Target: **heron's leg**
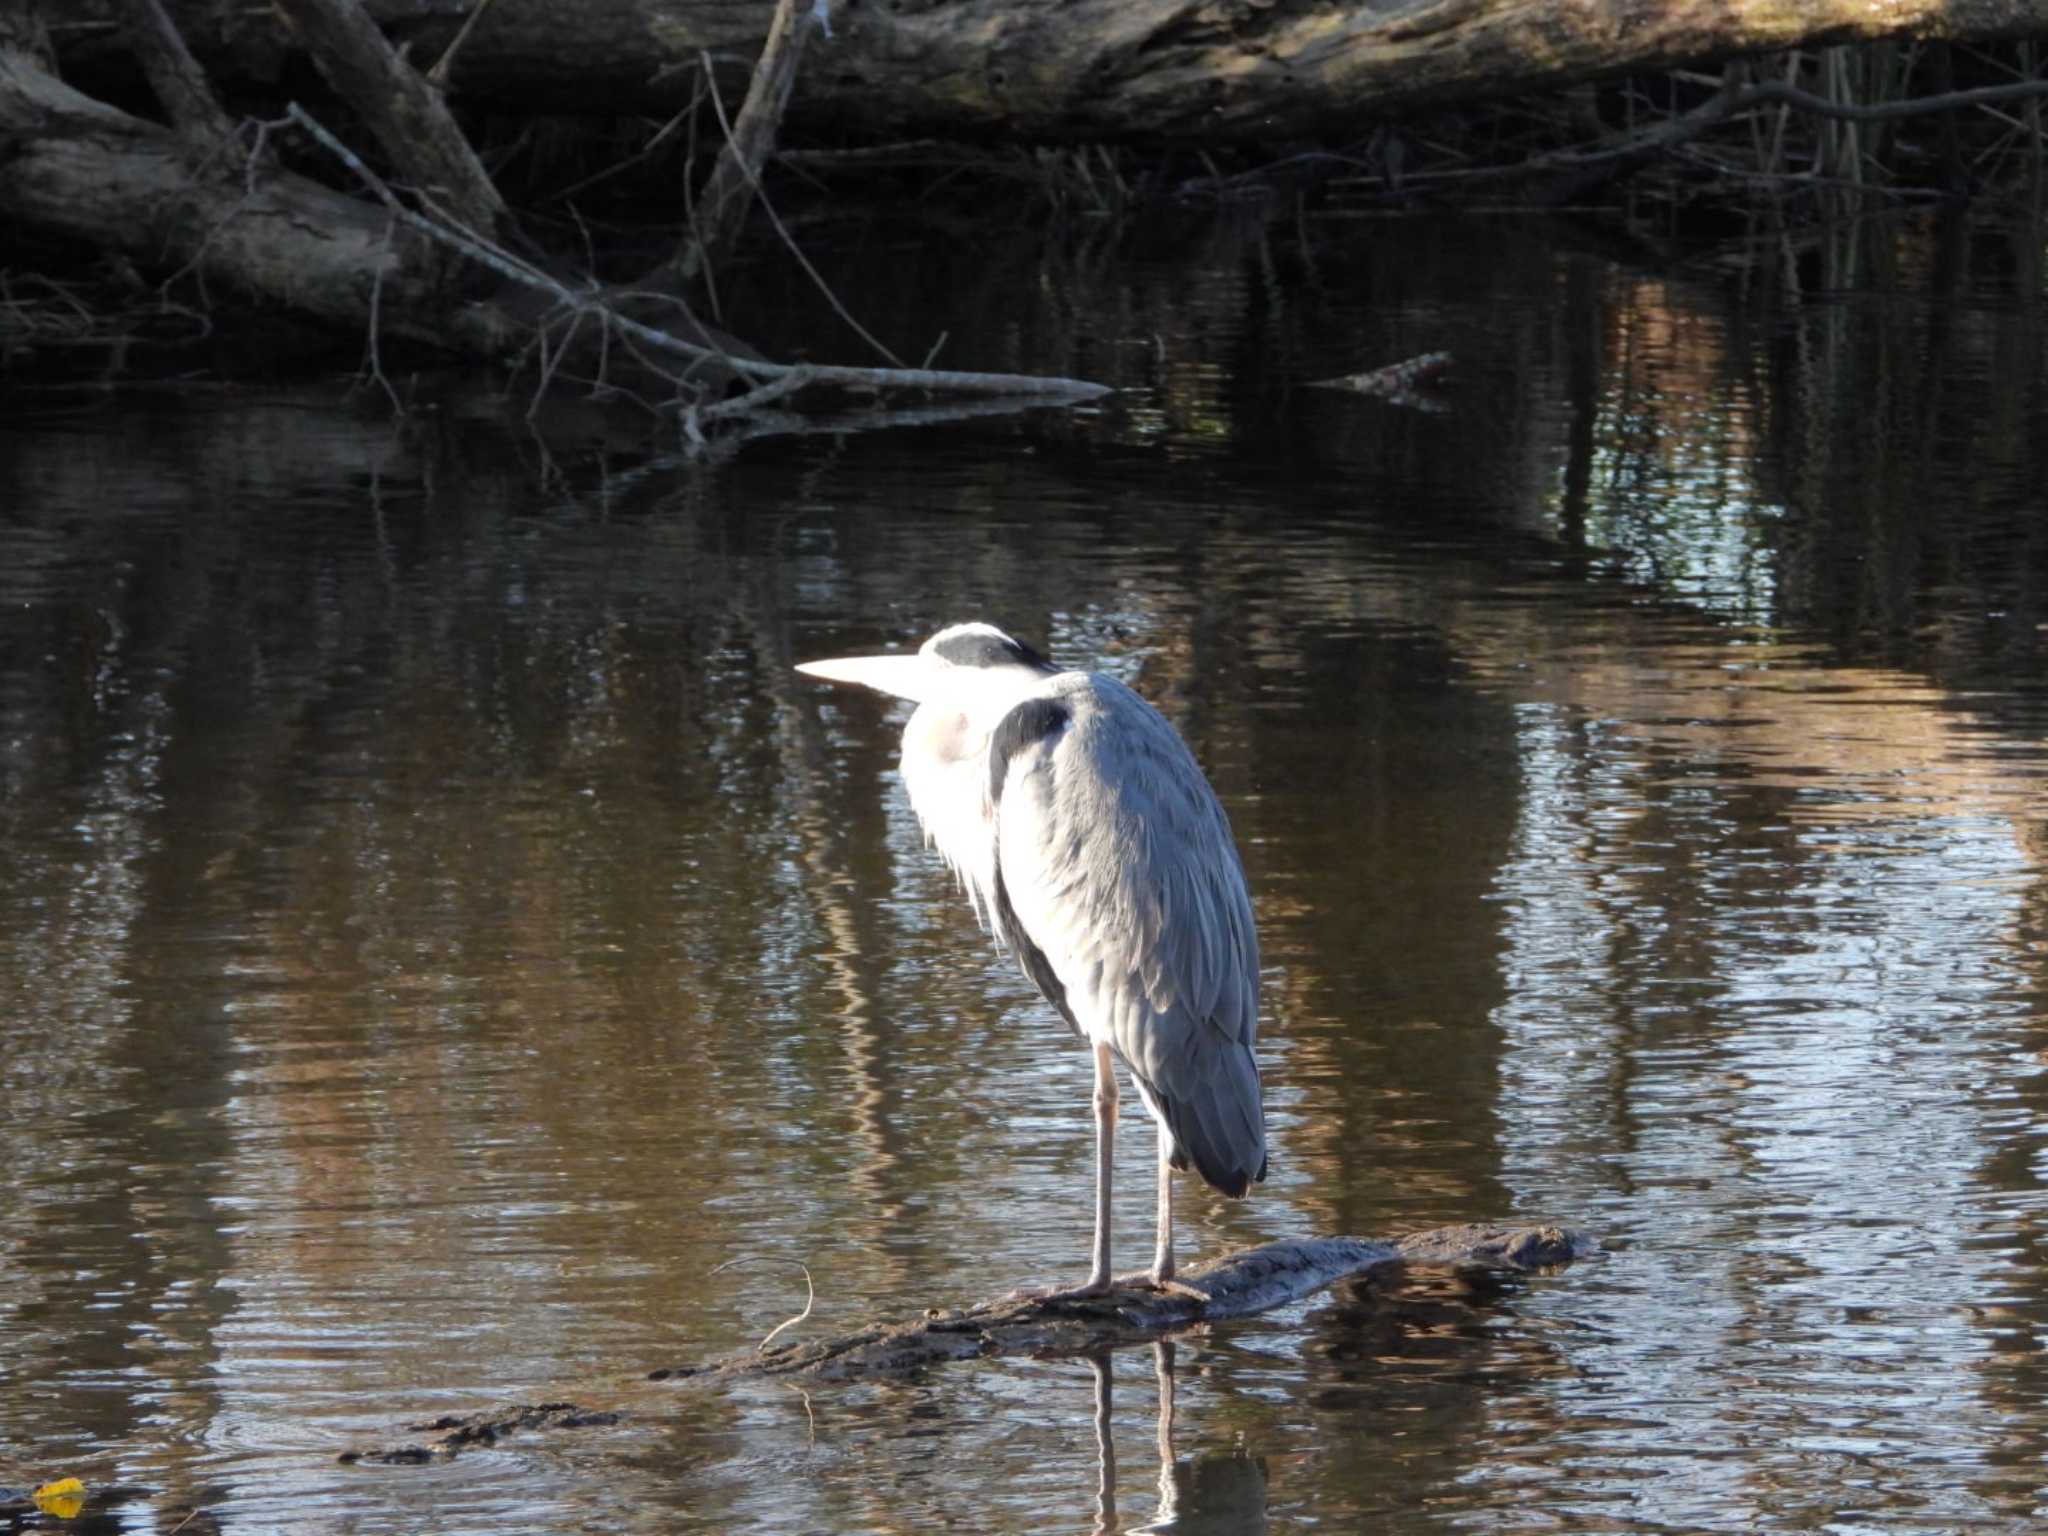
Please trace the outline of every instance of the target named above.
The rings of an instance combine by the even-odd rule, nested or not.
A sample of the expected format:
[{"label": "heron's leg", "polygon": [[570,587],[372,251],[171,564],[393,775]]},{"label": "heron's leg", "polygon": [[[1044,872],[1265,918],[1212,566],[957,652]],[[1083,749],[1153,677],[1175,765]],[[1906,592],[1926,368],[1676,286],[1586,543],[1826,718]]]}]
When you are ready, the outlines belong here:
[{"label": "heron's leg", "polygon": [[1108,1044],[1098,1041],[1094,1043],[1095,1081],[1093,1098],[1097,1127],[1096,1216],[1091,1274],[1082,1291],[1095,1294],[1110,1289],[1112,1282],[1110,1263],[1111,1202],[1114,1138],[1119,1099],[1113,1055]]},{"label": "heron's leg", "polygon": [[1094,1426],[1098,1452],[1098,1475],[1095,1536],[1111,1536],[1122,1529],[1117,1518],[1115,1499],[1116,1464],[1111,1414],[1111,1365],[1109,1353],[1088,1356],[1095,1387]]},{"label": "heron's leg", "polygon": [[1157,1235],[1152,1278],[1156,1284],[1163,1285],[1172,1279],[1175,1270],[1173,1236],[1173,1203],[1170,1161],[1172,1142],[1163,1121],[1158,1127]]}]

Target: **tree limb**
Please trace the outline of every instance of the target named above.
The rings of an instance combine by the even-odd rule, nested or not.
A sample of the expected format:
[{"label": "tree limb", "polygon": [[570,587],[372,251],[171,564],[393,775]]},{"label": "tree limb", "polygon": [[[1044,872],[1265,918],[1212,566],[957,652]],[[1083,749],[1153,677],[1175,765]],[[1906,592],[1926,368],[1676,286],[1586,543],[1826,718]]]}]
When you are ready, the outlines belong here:
[{"label": "tree limb", "polygon": [[1764,81],[1745,87],[1737,97],[1734,110],[1741,111],[1770,102],[1782,103],[1807,113],[1832,119],[1862,122],[1886,121],[1997,103],[2048,96],[2048,80],[2028,80],[1869,104],[1838,101],[1802,90],[1781,81]]},{"label": "tree limb", "polygon": [[209,148],[224,145],[232,136],[234,124],[216,98],[208,80],[159,0],[125,0],[133,54],[144,72],[157,99],[176,129]]},{"label": "tree limb", "polygon": [[778,0],[749,88],[695,208],[690,235],[674,264],[683,283],[693,283],[703,271],[721,271],[756,191],[762,166],[774,149],[781,120],[789,102],[806,41],[814,26],[810,10],[799,13],[799,0]]},{"label": "tree limb", "polygon": [[462,224],[485,235],[497,233],[506,210],[502,199],[435,88],[400,57],[357,0],[274,0],[300,36],[321,74],[371,130],[392,165],[425,197],[447,210]]},{"label": "tree limb", "polygon": [[[470,232],[407,209],[367,166],[294,102],[288,110],[291,118],[363,177],[402,223],[519,285],[553,300],[567,321],[593,315],[619,333],[654,350],[696,361],[713,361],[757,383],[777,383],[771,399],[784,397],[795,387],[782,382],[794,378],[803,386],[822,384],[862,389],[907,389],[975,395],[1063,395],[1071,402],[1110,393],[1106,386],[1062,377],[920,369],[867,368],[814,364],[786,364],[731,354],[622,315],[595,289],[579,291],[523,259]],[[471,307],[455,324],[479,336],[494,334],[505,318],[487,307]]]}]

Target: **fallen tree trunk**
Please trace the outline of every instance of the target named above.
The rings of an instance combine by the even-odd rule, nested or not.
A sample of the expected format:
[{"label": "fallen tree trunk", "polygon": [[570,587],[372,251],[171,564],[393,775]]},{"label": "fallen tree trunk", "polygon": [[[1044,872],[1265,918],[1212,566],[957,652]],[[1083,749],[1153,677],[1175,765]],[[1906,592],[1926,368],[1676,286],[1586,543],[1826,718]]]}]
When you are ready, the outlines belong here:
[{"label": "fallen tree trunk", "polygon": [[[820,385],[869,391],[901,389],[1041,404],[1100,396],[1104,387],[1067,379],[970,372],[778,364],[699,323],[674,296],[604,291],[588,280],[560,278],[496,244],[474,227],[405,205],[357,156],[295,104],[287,116],[366,185],[376,201],[350,197],[274,165],[263,151],[272,123],[248,136],[202,143],[86,95],[50,73],[20,18],[0,9],[0,214],[26,227],[122,253],[145,267],[182,274],[327,321],[362,328],[374,373],[380,337],[396,336],[477,361],[535,361],[543,386],[561,372],[613,387],[657,381],[668,393],[659,403],[685,408],[689,430]],[[677,318],[651,325],[630,312],[643,297]],[[489,223],[488,183],[470,189],[467,212]],[[749,391],[737,399],[718,398],[734,382]]]},{"label": "fallen tree trunk", "polygon": [[[791,111],[791,123],[867,133],[978,132],[1045,141],[1146,136],[1212,142],[1313,136],[1408,108],[1536,90],[1601,76],[1794,48],[1894,38],[1994,41],[2048,33],[2048,0],[1580,0],[995,0],[837,0]],[[673,112],[690,102],[705,55],[723,59],[740,79],[767,37],[775,0],[580,0],[494,6],[466,39],[448,74],[454,94],[474,104],[519,110]],[[293,44],[268,8],[175,0],[171,8],[202,59],[219,74],[270,73]],[[475,0],[367,0],[370,13],[417,57],[438,57],[471,11]],[[115,0],[80,0],[51,25],[60,53],[86,60],[115,46]]]},{"label": "fallen tree trunk", "polygon": [[244,150],[235,165],[199,169],[190,146],[168,130],[80,93],[46,72],[33,54],[0,38],[0,146],[6,150],[7,174],[0,178],[0,213],[29,227],[122,253],[152,266],[167,261],[192,272],[201,281],[268,298],[321,319],[364,324],[375,293],[382,299],[383,321],[394,333],[428,336],[411,318],[432,305],[436,290],[417,275],[427,267],[425,241],[394,225],[386,211],[299,176],[264,169]]}]

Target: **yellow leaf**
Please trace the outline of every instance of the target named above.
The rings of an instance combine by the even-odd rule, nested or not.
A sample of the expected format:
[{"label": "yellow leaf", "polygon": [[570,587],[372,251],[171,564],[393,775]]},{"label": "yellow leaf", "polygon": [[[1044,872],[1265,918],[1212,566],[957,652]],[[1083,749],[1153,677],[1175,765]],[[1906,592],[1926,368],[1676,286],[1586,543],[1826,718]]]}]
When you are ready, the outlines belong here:
[{"label": "yellow leaf", "polygon": [[84,1484],[77,1477],[68,1477],[37,1487],[30,1496],[39,1510],[56,1518],[68,1520],[77,1517],[83,1509],[86,1492]]}]

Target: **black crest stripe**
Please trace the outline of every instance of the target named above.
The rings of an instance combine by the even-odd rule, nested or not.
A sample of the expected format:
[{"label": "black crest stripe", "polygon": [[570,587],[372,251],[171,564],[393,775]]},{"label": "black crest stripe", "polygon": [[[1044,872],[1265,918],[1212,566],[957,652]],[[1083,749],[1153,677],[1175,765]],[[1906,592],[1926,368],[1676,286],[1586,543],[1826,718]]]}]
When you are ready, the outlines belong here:
[{"label": "black crest stripe", "polygon": [[991,668],[1009,665],[1022,665],[1047,674],[1056,671],[1041,654],[1028,645],[996,632],[979,629],[970,629],[935,639],[932,653],[954,666],[976,668]]},{"label": "black crest stripe", "polygon": [[1016,755],[1030,745],[1047,739],[1064,729],[1071,717],[1066,705],[1054,699],[1033,698],[1016,705],[1000,720],[992,733],[989,753],[991,802],[1000,805],[1010,764]]}]

